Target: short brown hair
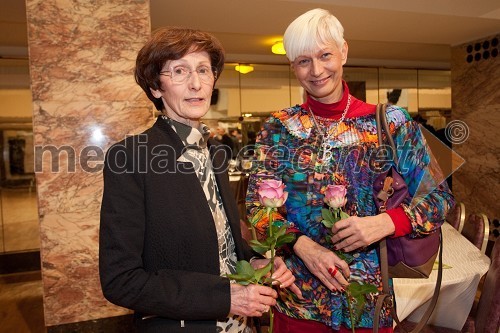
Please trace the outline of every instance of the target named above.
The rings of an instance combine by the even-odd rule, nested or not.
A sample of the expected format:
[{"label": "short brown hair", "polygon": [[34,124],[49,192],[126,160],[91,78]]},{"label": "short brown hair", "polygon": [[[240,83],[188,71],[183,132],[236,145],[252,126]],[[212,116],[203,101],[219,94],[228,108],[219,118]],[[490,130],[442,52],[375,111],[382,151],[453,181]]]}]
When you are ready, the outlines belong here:
[{"label": "short brown hair", "polygon": [[176,27],[164,27],[154,31],[151,37],[142,48],[139,52],[136,60],[135,79],[158,110],[162,111],[164,107],[162,100],[153,96],[150,89],[157,90],[161,90],[160,72],[167,61],[180,59],[189,53],[196,52],[207,52],[210,58],[211,64],[217,70],[216,81],[223,69],[225,55],[224,50],[220,42],[211,34],[198,30]]}]

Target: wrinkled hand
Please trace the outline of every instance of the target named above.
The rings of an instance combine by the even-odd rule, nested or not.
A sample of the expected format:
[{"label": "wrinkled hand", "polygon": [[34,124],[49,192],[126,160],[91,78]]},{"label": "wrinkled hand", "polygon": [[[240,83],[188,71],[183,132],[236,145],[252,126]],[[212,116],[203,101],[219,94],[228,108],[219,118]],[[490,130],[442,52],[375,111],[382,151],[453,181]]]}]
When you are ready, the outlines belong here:
[{"label": "wrinkled hand", "polygon": [[[311,273],[315,275],[327,288],[333,291],[344,290],[348,283],[347,279],[349,278],[350,274],[349,267],[345,261],[341,259],[332,251],[318,244],[306,236],[301,236],[297,241],[294,247],[294,251],[303,261]],[[329,269],[334,269],[337,268],[337,272],[332,276],[329,271]]]},{"label": "wrinkled hand", "polygon": [[335,245],[335,249],[349,252],[364,247],[368,246],[394,233],[395,228],[391,218],[386,212],[375,216],[360,217],[354,216],[336,222],[332,228],[333,235],[331,239]]},{"label": "wrinkled hand", "polygon": [[[273,285],[277,285],[281,288],[289,288],[293,293],[297,295],[299,299],[303,299],[301,291],[298,287],[294,284],[295,278],[292,273],[287,267],[281,257],[275,257],[274,262],[274,272],[272,278],[276,281],[273,281]],[[258,269],[263,267],[268,264],[270,259],[256,259],[252,260],[251,264],[254,269]]]},{"label": "wrinkled hand", "polygon": [[268,312],[271,306],[276,305],[277,292],[269,287],[255,284],[251,284],[246,286],[234,283],[230,283],[231,302],[230,313],[234,315],[260,317],[264,313]]}]

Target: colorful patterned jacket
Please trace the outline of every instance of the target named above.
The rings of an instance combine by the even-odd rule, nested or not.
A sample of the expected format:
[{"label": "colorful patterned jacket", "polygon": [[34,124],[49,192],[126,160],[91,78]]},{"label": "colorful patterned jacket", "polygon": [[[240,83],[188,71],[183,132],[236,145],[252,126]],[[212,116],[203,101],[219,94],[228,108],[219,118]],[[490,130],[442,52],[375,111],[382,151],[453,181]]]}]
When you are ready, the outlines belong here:
[{"label": "colorful patterned jacket", "polygon": [[[325,187],[330,184],[344,185],[347,189],[347,203],[344,208],[345,213],[362,217],[376,215],[377,211],[372,192],[373,182],[378,174],[376,170],[378,146],[374,114],[345,119],[337,128],[336,135],[331,140],[331,158],[323,155],[320,137],[309,112],[300,105],[273,113],[265,123],[257,139],[256,147],[257,155],[250,178],[246,202],[249,220],[261,235],[265,233],[269,220],[265,210],[259,203],[257,189],[259,182],[264,179],[274,179],[284,181],[289,198],[272,219],[279,224],[286,223],[290,231],[303,233],[326,248],[333,248],[326,238],[330,231],[321,222],[321,209],[326,207],[323,200]],[[413,197],[406,200],[402,206],[412,225],[411,237],[420,237],[433,231],[443,223],[447,211],[453,204],[454,200],[435,162],[417,123],[413,121],[405,110],[395,105],[387,108],[387,118],[391,132],[398,149],[399,163],[398,169],[404,178]],[[330,292],[306,267],[299,257],[291,251],[282,251],[288,266],[297,278],[296,284],[301,288],[305,300],[300,300],[287,290],[282,290],[277,309],[292,317],[320,321],[335,329],[342,325],[350,327],[345,294],[338,292]],[[373,284],[381,291],[381,278],[376,244],[352,253],[356,259],[350,264],[351,281]],[[366,295],[367,301],[356,327],[372,327],[375,295]],[[381,326],[392,326],[392,319],[384,308]],[[318,118],[318,122],[326,123],[327,119]],[[357,100],[357,105],[364,103]]]}]

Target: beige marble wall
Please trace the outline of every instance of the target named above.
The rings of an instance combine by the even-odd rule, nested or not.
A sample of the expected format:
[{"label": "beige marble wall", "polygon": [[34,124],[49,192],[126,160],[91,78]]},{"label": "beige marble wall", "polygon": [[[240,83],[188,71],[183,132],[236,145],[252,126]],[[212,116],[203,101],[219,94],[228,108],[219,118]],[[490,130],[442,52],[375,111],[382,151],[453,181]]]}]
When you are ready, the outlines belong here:
[{"label": "beige marble wall", "polygon": [[103,300],[98,277],[98,233],[100,204],[102,193],[102,167],[103,153],[113,143],[124,138],[125,134],[138,133],[152,122],[152,106],[134,81],[132,73],[137,52],[150,34],[149,0],[114,0],[98,1],[76,0],[26,0],[29,41],[30,73],[32,82],[34,135],[37,171],[36,178],[38,187],[45,322],[49,326],[120,315],[128,312]]},{"label": "beige marble wall", "polygon": [[[499,46],[492,47],[491,42],[494,38],[500,39],[500,34],[460,45],[452,48],[452,120],[456,120],[456,131],[449,133],[459,138],[468,136],[463,143],[454,144],[453,149],[465,159],[465,163],[453,176],[453,191],[457,199],[465,203],[467,214],[474,212],[483,212],[491,219],[499,217],[500,183],[500,140],[499,136],[500,114],[500,54],[493,58],[491,54],[500,50]],[[481,54],[481,60],[477,61],[467,62],[467,56],[471,55],[473,59],[477,52]],[[486,50],[491,55],[485,60],[482,55]],[[478,52],[474,48],[478,42],[480,48]],[[466,48],[472,44],[472,52]],[[489,46],[483,43],[488,42]]]}]

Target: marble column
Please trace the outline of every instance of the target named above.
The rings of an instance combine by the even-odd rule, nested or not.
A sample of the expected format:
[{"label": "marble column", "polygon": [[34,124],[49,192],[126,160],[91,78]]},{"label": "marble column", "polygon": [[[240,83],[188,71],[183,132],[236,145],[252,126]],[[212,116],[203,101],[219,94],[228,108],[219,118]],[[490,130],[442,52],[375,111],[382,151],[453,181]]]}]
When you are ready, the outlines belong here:
[{"label": "marble column", "polygon": [[113,143],[122,139],[128,134],[139,133],[153,122],[153,107],[132,77],[136,54],[150,34],[149,0],[112,0],[98,1],[76,0],[26,0],[28,29],[31,84],[33,99],[33,124],[40,224],[45,321],[46,326],[56,326],[125,314],[129,311],[108,303],[102,296],[98,274],[98,235],[100,206],[102,193],[102,166],[105,151]]},{"label": "marble column", "polygon": [[498,137],[498,126],[500,122],[500,59],[498,42],[500,38],[500,34],[465,43],[452,48],[452,63],[451,67],[452,79],[452,126],[448,134],[451,135],[454,150],[465,159],[465,164],[453,174],[453,191],[458,201],[464,202],[467,215],[473,212],[486,214],[490,219],[497,218],[500,211],[500,175],[499,171],[500,157],[500,141]]}]

